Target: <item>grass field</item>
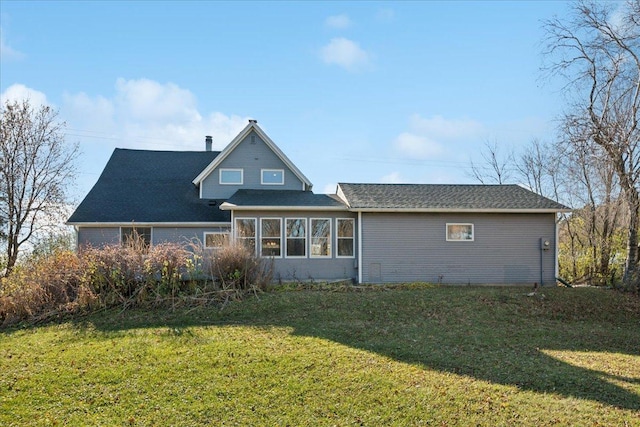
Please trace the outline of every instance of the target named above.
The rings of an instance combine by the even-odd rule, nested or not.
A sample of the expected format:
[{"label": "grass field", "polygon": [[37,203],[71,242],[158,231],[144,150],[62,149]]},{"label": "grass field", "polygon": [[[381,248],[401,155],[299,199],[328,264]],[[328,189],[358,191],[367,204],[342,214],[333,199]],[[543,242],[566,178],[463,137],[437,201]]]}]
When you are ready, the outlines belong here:
[{"label": "grass field", "polygon": [[549,288],[530,298],[522,288],[431,287],[417,286],[400,288],[339,289],[274,291],[219,309],[109,311],[53,324],[0,331],[0,425],[68,425],[383,426],[433,425],[438,426],[506,426],[519,425],[640,426],[640,298],[606,290]]}]

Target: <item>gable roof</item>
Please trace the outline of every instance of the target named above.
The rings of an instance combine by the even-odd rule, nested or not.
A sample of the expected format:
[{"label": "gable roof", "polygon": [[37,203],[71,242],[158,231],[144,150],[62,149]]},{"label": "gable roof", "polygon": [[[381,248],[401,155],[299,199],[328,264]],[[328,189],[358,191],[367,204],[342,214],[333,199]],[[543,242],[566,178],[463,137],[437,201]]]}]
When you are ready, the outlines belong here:
[{"label": "gable roof", "polygon": [[193,152],[115,149],[98,181],[68,220],[67,224],[96,223],[194,223],[230,222],[230,213],[219,210],[219,205],[223,200],[200,200],[198,189],[191,183],[191,179],[210,163],[220,153],[211,151]]},{"label": "gable roof", "polygon": [[255,131],[258,135],[275,154],[279,157],[298,179],[304,183],[307,188],[311,188],[312,184],[309,180],[276,145],[257,124],[257,120],[249,120],[249,124],[238,134],[208,166],[201,171],[193,181],[193,184],[200,186],[203,180],[207,178],[222,162],[247,136],[251,131]]},{"label": "gable roof", "polygon": [[309,191],[293,190],[260,190],[240,189],[232,197],[219,207],[223,210],[284,210],[288,209],[301,210],[335,210],[346,211],[347,207],[345,203],[334,195],[320,194],[315,194]]},{"label": "gable roof", "polygon": [[338,188],[338,194],[348,205],[352,210],[361,211],[399,211],[432,212],[462,212],[466,211],[481,212],[555,212],[570,211],[568,207],[533,192],[517,185],[452,185],[430,184],[359,184],[339,183]]}]

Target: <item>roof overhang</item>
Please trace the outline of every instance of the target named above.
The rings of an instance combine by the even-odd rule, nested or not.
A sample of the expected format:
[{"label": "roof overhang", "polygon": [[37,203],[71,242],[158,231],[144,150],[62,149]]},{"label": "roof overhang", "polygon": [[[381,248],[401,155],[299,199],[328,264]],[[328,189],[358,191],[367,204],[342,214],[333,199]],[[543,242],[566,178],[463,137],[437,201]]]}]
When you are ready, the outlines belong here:
[{"label": "roof overhang", "polygon": [[230,222],[140,222],[137,221],[133,222],[67,222],[64,224],[77,227],[133,227],[137,226],[142,227],[208,227],[225,226],[230,224]]},{"label": "roof overhang", "polygon": [[498,209],[494,208],[486,209],[472,209],[450,208],[350,208],[349,210],[353,212],[382,213],[534,213],[538,214],[545,213],[567,213],[573,211],[569,209]]},{"label": "roof overhang", "polygon": [[219,206],[219,209],[225,211],[286,211],[338,211],[346,212],[350,210],[345,206],[277,206],[273,205],[265,206],[240,206],[225,202]]}]

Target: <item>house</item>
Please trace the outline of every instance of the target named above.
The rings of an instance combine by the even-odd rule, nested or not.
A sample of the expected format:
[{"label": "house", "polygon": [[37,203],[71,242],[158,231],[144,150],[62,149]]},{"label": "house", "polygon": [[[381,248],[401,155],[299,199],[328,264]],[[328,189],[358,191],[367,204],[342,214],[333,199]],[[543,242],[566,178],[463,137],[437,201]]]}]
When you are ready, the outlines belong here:
[{"label": "house", "polygon": [[557,213],[568,210],[565,206],[516,185],[460,185],[339,183],[335,194],[314,194],[310,181],[260,128],[254,119],[221,152],[211,151],[212,141],[207,136],[204,151],[189,152],[116,149],[94,187],[67,221],[76,228],[78,245],[118,244],[136,231],[150,244],[198,239],[214,250],[232,239],[251,247],[258,256],[273,258],[276,277],[285,280],[327,280],[352,279],[359,283],[379,283],[416,281],[473,284],[527,283],[554,284],[557,270]]}]

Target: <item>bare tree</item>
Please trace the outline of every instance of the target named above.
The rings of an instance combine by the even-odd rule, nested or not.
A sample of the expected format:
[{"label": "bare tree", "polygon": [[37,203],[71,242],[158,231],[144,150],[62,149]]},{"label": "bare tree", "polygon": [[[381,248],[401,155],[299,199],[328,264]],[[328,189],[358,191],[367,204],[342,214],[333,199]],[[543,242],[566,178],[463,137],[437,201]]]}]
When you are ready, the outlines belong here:
[{"label": "bare tree", "polygon": [[505,154],[501,153],[496,142],[492,142],[486,141],[480,152],[482,162],[478,163],[470,162],[471,173],[471,177],[475,179],[482,184],[503,184],[507,183],[511,180],[513,173],[512,167],[514,160],[512,152]]},{"label": "bare tree", "polygon": [[620,10],[618,3],[579,2],[574,4],[570,18],[565,21],[554,19],[545,23],[549,46],[545,56],[551,60],[550,71],[567,79],[567,93],[571,94],[569,111],[564,118],[567,127],[574,131],[587,136],[586,140],[601,148],[606,160],[615,172],[628,212],[627,252],[624,276],[625,283],[640,286],[638,278],[638,228],[640,224],[640,195],[638,189],[640,174],[640,55],[640,0],[628,1]]},{"label": "bare tree", "polygon": [[16,264],[21,247],[33,237],[36,232],[58,216],[66,201],[66,189],[75,176],[75,163],[78,153],[78,146],[65,144],[63,131],[65,124],[57,120],[57,114],[51,107],[45,106],[35,108],[27,101],[6,101],[0,112],[0,218],[5,238],[2,243],[6,266],[5,275],[9,275]]}]

